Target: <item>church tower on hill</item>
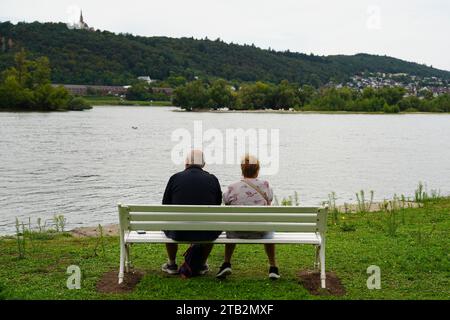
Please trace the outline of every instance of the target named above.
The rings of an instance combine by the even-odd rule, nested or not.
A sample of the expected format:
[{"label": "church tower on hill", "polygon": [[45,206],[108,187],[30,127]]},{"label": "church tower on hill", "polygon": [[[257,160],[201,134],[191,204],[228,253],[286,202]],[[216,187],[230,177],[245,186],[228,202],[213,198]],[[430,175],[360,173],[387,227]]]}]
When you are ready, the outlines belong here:
[{"label": "church tower on hill", "polygon": [[86,22],[84,20],[82,10],[81,10],[79,23],[78,24],[78,29],[89,30],[93,29],[91,28],[90,28]]}]

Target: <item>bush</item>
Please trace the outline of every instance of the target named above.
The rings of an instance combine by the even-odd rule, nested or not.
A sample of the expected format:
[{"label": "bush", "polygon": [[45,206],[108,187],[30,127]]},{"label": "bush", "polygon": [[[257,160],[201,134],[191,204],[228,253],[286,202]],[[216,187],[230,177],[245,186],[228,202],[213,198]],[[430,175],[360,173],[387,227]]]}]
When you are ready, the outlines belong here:
[{"label": "bush", "polygon": [[86,100],[80,97],[75,97],[69,102],[68,107],[69,110],[78,111],[85,110],[93,108],[92,107]]},{"label": "bush", "polygon": [[400,108],[396,105],[391,106],[386,103],[383,107],[383,112],[385,113],[389,113],[393,114],[394,113],[398,113],[400,112]]}]

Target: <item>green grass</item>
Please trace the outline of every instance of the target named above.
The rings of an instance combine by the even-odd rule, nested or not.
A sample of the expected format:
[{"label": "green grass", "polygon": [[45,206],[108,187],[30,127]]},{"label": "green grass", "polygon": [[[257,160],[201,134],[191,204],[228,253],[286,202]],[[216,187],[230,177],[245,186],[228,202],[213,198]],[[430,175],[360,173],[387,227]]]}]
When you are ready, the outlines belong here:
[{"label": "green grass", "polygon": [[[101,294],[96,292],[95,285],[104,272],[118,269],[119,255],[118,237],[104,237],[104,250],[95,250],[99,239],[79,239],[64,234],[51,237],[38,237],[26,243],[25,259],[18,259],[17,241],[12,237],[0,239],[0,298],[9,299],[338,299],[331,296],[312,296],[296,281],[299,270],[311,269],[313,264],[313,247],[306,245],[277,245],[278,260],[282,278],[274,283],[267,279],[267,263],[262,245],[238,245],[233,262],[233,274],[225,281],[217,281],[213,276],[222,260],[224,245],[216,245],[209,260],[213,272],[207,276],[187,280],[163,275],[159,268],[166,258],[164,245],[135,245],[132,249],[132,258],[137,269],[145,271],[145,276],[132,293],[124,294]],[[449,254],[450,198],[426,201],[423,208],[405,209],[397,214],[398,226],[393,233],[389,230],[390,213],[341,214],[339,224],[329,226],[327,242],[327,271],[334,271],[341,280],[347,291],[343,299],[450,299]],[[67,275],[66,270],[69,265],[79,265],[83,274],[81,290],[67,290],[66,285]],[[366,271],[371,264],[381,267],[381,290],[368,290],[366,286],[368,275]],[[186,246],[180,246],[179,260]],[[341,227],[348,223],[352,228]]]},{"label": "green grass", "polygon": [[133,101],[121,99],[120,97],[110,96],[85,96],[84,99],[94,106],[105,106],[103,105],[110,106],[172,106],[171,101]]}]

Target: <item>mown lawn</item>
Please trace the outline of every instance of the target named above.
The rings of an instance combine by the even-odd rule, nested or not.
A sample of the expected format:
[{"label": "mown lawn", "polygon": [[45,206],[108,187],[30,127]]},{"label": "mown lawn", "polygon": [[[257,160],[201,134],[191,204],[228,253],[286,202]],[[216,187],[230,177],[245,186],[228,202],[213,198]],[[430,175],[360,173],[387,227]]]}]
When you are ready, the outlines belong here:
[{"label": "mown lawn", "polygon": [[[449,233],[450,229],[450,198],[427,202],[423,208],[405,209],[397,213],[395,225],[389,225],[389,213],[350,214],[340,217],[339,224],[329,227],[327,245],[327,271],[334,271],[342,282],[347,292],[345,296],[337,297],[327,295],[313,296],[298,282],[298,271],[312,268],[314,252],[313,247],[305,245],[279,245],[277,251],[282,278],[275,282],[267,280],[267,264],[262,245],[242,245],[237,247],[233,267],[233,275],[224,281],[215,280],[214,275],[222,260],[223,245],[216,245],[208,262],[213,269],[210,275],[188,280],[166,276],[160,270],[160,266],[166,259],[164,247],[160,245],[142,245],[133,247],[132,257],[136,268],[145,272],[144,277],[133,292],[122,294],[101,294],[96,292],[96,283],[105,272],[118,268],[119,245],[116,237],[104,237],[104,253],[99,238],[76,238],[66,235],[58,235],[47,239],[46,235],[36,236],[44,239],[27,240],[25,258],[18,259],[17,242],[12,238],[0,238],[0,298],[7,299],[339,299],[450,299]],[[77,265],[82,269],[83,276],[80,290],[67,290],[66,285],[67,275],[66,270],[69,265]],[[381,267],[381,290],[368,290],[366,284],[368,276],[366,270],[371,264]],[[182,249],[179,254],[181,260]]]}]

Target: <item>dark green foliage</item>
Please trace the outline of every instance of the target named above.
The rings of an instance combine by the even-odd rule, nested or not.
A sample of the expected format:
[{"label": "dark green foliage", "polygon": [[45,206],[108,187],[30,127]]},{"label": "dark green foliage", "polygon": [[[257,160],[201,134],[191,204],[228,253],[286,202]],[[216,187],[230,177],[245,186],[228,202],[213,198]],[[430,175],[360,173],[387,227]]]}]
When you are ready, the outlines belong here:
[{"label": "dark green foliage", "polygon": [[229,86],[226,81],[222,80],[218,80],[213,82],[207,93],[209,98],[208,102],[208,106],[214,109],[223,108],[230,108],[235,105],[235,97]]},{"label": "dark green foliage", "polygon": [[203,108],[208,107],[209,100],[208,92],[203,81],[197,80],[177,88],[174,92],[174,96],[173,101],[174,105],[181,106],[186,109],[191,110],[195,108]]},{"label": "dark green foliage", "polygon": [[49,60],[45,57],[41,57],[34,60],[28,60],[25,51],[23,50],[15,54],[15,65],[2,73],[0,77],[0,109],[9,110],[23,110],[27,111],[36,110],[40,111],[73,110],[81,110],[89,107],[87,103],[81,104],[79,100],[72,101],[68,91],[61,86],[57,87],[53,87],[50,83],[50,76],[51,72]]},{"label": "dark green foliage", "polygon": [[144,101],[149,100],[150,94],[150,89],[149,85],[145,82],[143,81],[139,81],[134,84],[129,88],[128,89],[126,93],[126,99],[129,100],[137,100]]},{"label": "dark green foliage", "polygon": [[69,102],[68,107],[69,109],[74,111],[78,111],[82,110],[91,109],[92,107],[87,100],[84,99],[80,97],[75,97]]},{"label": "dark green foliage", "polygon": [[[120,85],[133,83],[136,77],[148,75],[155,79],[167,80],[171,87],[185,84],[186,79],[191,81],[199,77],[203,79],[223,78],[230,81],[249,82],[260,81],[278,83],[285,79],[291,82],[318,87],[332,80],[340,82],[355,74],[363,72],[407,73],[419,76],[434,76],[444,79],[450,79],[450,72],[439,70],[422,65],[384,56],[361,54],[350,56],[319,56],[290,52],[277,52],[273,50],[263,50],[252,45],[227,44],[219,40],[196,40],[192,38],[142,37],[125,34],[116,34],[106,31],[69,30],[64,23],[20,23],[16,25],[6,22],[0,24],[0,35],[8,39],[12,39],[15,45],[0,55],[0,71],[13,65],[15,51],[22,47],[27,49],[33,57],[48,56],[52,62],[53,69],[52,76],[52,83],[91,84]],[[280,105],[286,103],[281,100]]]},{"label": "dark green foliage", "polygon": [[317,90],[310,86],[306,85],[300,87],[285,80],[278,85],[263,82],[249,83],[244,84],[236,91],[224,80],[217,80],[209,84],[197,79],[175,89],[173,103],[187,110],[198,109],[216,109],[225,107],[237,110],[258,110],[265,109],[286,110],[292,108],[298,111],[320,111],[333,112],[337,111],[360,112],[397,113],[404,111],[413,112],[417,111],[428,112],[450,112],[450,96],[447,94],[427,99],[409,96],[405,97],[405,89],[400,87],[386,87],[378,89],[366,88],[361,91],[347,87],[337,88],[323,88]]},{"label": "dark green foliage", "polygon": [[[157,92],[153,90],[152,85],[151,85],[144,81],[138,81],[128,88],[125,96],[127,100],[132,101],[170,101],[170,97],[166,94]],[[166,83],[158,82],[158,87],[166,86],[170,86]]]}]

